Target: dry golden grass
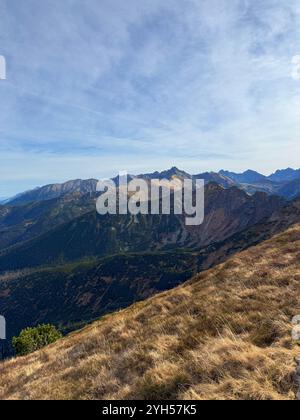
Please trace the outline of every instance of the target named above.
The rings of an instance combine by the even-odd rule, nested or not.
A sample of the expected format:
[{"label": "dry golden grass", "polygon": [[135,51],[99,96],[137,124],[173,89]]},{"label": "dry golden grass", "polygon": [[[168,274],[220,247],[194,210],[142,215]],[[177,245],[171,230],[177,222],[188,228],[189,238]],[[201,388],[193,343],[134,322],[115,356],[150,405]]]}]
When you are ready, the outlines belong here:
[{"label": "dry golden grass", "polygon": [[109,316],[43,350],[29,356],[8,361],[0,365],[0,399],[217,399],[282,400],[295,398],[295,390],[291,376],[295,369],[294,358],[300,353],[300,349],[291,337],[291,318],[300,313],[300,224],[275,238],[234,257],[224,264],[197,276],[187,284]]}]

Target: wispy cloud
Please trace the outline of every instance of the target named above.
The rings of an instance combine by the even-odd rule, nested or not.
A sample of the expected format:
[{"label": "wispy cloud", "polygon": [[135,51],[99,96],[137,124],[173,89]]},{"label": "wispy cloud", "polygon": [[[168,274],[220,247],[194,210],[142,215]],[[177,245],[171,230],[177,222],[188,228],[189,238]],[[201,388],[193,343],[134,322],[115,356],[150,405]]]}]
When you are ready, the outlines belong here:
[{"label": "wispy cloud", "polygon": [[269,173],[277,167],[299,166],[297,159],[300,153],[300,83],[291,77],[291,57],[300,54],[300,6],[298,0],[288,2],[249,0],[145,0],[91,0],[84,2],[77,0],[0,0],[0,53],[7,59],[7,81],[0,81],[0,131],[1,195],[37,184],[77,177],[98,177],[110,175],[121,168],[132,171],[160,169],[173,164],[195,171],[220,169],[224,167],[239,170],[249,167]]}]

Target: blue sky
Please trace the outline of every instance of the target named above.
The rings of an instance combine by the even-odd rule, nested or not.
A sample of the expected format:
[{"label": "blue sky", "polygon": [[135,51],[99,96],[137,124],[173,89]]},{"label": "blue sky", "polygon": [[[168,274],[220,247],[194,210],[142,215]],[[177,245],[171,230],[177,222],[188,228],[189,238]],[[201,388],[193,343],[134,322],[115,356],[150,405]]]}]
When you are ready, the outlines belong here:
[{"label": "blue sky", "polygon": [[38,185],[70,179],[112,176],[121,169],[136,173],[163,169],[175,165],[191,172],[226,169],[239,171],[251,168],[267,173],[286,166],[300,167],[300,82],[291,77],[293,56],[300,54],[300,4],[298,0],[145,0],[0,0],[0,52],[7,60],[7,80],[0,80],[0,198]]}]

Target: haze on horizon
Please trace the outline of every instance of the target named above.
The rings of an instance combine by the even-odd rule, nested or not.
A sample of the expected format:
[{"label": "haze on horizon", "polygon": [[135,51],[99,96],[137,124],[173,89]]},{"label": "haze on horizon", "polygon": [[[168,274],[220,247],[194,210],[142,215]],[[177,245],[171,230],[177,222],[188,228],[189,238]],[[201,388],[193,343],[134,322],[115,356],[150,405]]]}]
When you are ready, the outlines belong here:
[{"label": "haze on horizon", "polygon": [[268,175],[280,168],[299,167],[300,143],[300,81],[292,78],[292,58],[300,53],[300,4],[298,0],[280,3],[276,0],[164,0],[91,0],[84,2],[77,0],[26,0],[0,0],[0,53],[7,61],[7,80],[0,80],[0,196],[9,196],[39,185],[79,178],[109,177],[123,170],[133,173],[150,172],[176,166],[192,173],[225,169],[242,172],[250,168]]}]

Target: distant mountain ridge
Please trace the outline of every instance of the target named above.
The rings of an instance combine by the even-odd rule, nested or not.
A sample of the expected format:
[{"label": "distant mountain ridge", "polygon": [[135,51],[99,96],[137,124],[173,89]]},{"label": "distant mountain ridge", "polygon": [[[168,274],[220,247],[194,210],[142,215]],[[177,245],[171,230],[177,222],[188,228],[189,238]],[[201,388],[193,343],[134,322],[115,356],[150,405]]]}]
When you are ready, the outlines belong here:
[{"label": "distant mountain ridge", "polygon": [[161,179],[159,180],[165,179],[169,179],[169,180],[175,177],[182,179],[191,179],[192,177],[193,176],[184,171],[179,169],[176,167],[172,167],[171,169],[160,172],[157,171],[153,173],[143,174],[138,175],[138,178],[147,179],[145,180],[157,179]]},{"label": "distant mountain ridge", "polygon": [[222,170],[218,173],[227,177],[231,179],[236,182],[242,184],[250,184],[262,182],[266,181],[268,178],[265,176],[255,171],[249,170],[245,171],[245,172],[240,174],[232,172]]},{"label": "distant mountain ridge", "polygon": [[300,169],[296,170],[295,170],[291,168],[288,168],[284,170],[278,170],[273,174],[268,177],[271,181],[278,182],[284,182],[293,181],[296,179],[300,179]]},{"label": "distant mountain ridge", "polygon": [[296,179],[294,180],[289,182],[280,187],[277,191],[279,195],[288,199],[292,199],[296,198],[300,196],[300,179]]},{"label": "distant mountain ridge", "polygon": [[236,187],[225,189],[217,184],[209,183],[205,189],[205,219],[202,225],[191,228],[185,225],[185,215],[141,215],[136,216],[108,215],[102,216],[98,215],[95,208],[79,217],[57,226],[35,238],[0,251],[0,272],[44,265],[58,264],[88,257],[111,255],[126,252],[164,251],[181,248],[196,249],[214,242],[222,240],[257,223],[283,206],[286,201],[278,197],[259,192],[251,196]]},{"label": "distant mountain ridge", "polygon": [[257,172],[249,170],[240,174],[223,170],[219,172],[234,182],[238,183],[239,187],[251,194],[257,191],[262,191],[271,194],[278,195],[287,199],[292,200],[300,195],[300,169],[296,170],[289,168],[285,170],[279,170],[269,176],[265,176]]},{"label": "distant mountain ridge", "polygon": [[286,168],[288,169],[278,170],[274,173],[268,176],[263,175],[257,172],[250,169],[242,173],[238,173],[221,170],[219,173],[224,175],[240,183],[257,183],[262,182],[268,180],[276,183],[293,181],[296,179],[300,179],[300,169]]},{"label": "distant mountain ridge", "polygon": [[60,184],[50,184],[42,187],[38,187],[32,190],[19,194],[8,201],[9,205],[14,205],[25,204],[36,201],[44,201],[52,199],[58,198],[64,195],[76,192],[85,193],[95,193],[98,180],[94,179],[84,180],[76,179],[78,180],[73,180]]},{"label": "distant mountain ridge", "polygon": [[[266,176],[250,169],[242,173],[237,173],[225,170],[217,172],[205,172],[192,175],[173,166],[172,168],[161,172],[156,172],[137,175],[128,175],[129,181],[135,178],[141,178],[149,181],[155,179],[166,179],[170,180],[174,178],[185,179],[204,179],[205,183],[214,182],[226,188],[236,186],[251,194],[259,191],[282,196],[288,199],[295,199],[300,193],[300,169],[297,170],[289,168],[282,170],[278,170],[273,174]],[[89,194],[96,192],[97,180],[93,179],[84,180],[78,179],[59,184],[51,184],[33,189],[19,194],[14,197],[0,201],[0,205],[21,205],[36,201],[44,201],[54,199],[70,193],[78,193]],[[119,178],[117,175],[113,180],[118,184]]]}]

